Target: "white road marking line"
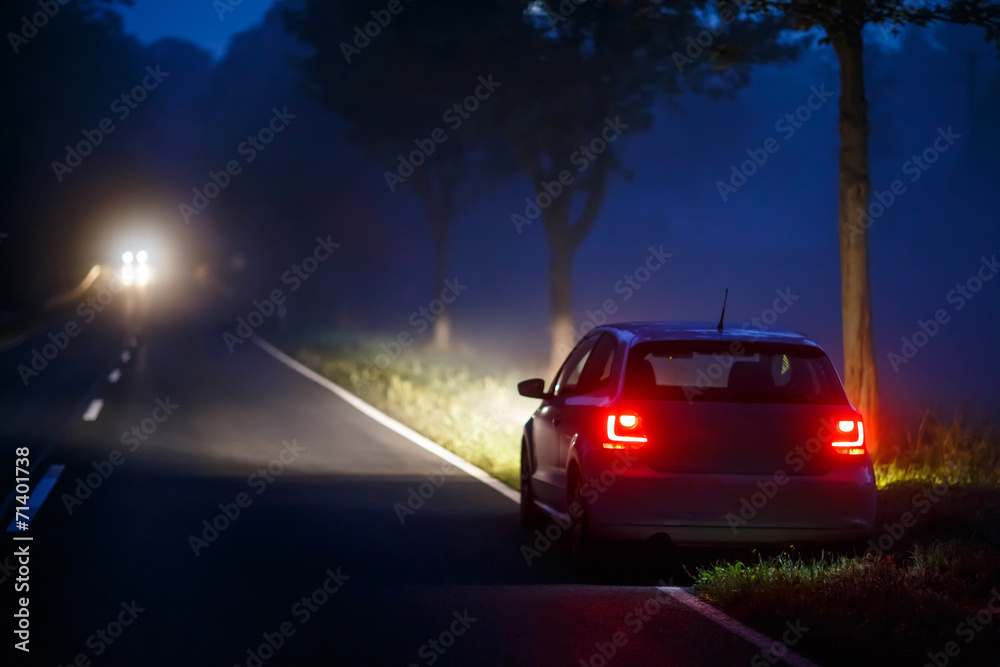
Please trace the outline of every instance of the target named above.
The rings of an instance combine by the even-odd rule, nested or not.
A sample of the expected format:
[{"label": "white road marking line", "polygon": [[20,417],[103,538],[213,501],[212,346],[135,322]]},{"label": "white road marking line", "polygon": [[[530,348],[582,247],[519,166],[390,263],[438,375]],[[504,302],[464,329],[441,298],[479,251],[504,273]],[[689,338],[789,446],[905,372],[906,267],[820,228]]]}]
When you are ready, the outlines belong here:
[{"label": "white road marking line", "polygon": [[792,667],[819,667],[817,664],[795,653],[780,641],[772,639],[746,626],[679,587],[665,587],[655,587],[681,603],[729,631],[763,650],[769,650],[777,644],[785,647],[785,653],[779,657],[774,652],[774,656]]},{"label": "white road marking line", "polygon": [[[66,431],[75,421],[77,413],[87,402],[100,385],[100,376],[98,373],[93,382],[76,403],[73,412],[59,427],[55,434],[45,441],[41,454],[35,458],[32,468],[40,470],[43,463],[52,452]],[[15,488],[12,487],[0,504],[0,516],[5,515],[12,505],[15,495]]]},{"label": "white road marking line", "polygon": [[117,383],[121,376],[121,372],[119,368],[114,368],[107,377],[107,381],[112,384]]},{"label": "white road marking line", "polygon": [[354,407],[381,424],[489,486],[513,502],[520,502],[520,495],[484,471],[387,415],[338,385],[286,355],[258,336],[253,336],[253,342],[270,356],[337,395]]},{"label": "white road marking line", "polygon": [[49,465],[49,467],[30,495],[27,503],[28,507],[23,519],[15,514],[15,516],[6,530],[8,532],[23,532],[16,528],[17,521],[26,521],[29,525],[33,517],[38,511],[57,481],[64,469],[64,465],[60,464]]},{"label": "white road marking line", "polygon": [[131,353],[127,350],[123,350],[121,353],[120,358],[122,363],[125,363],[129,361],[131,357]]},{"label": "white road marking line", "polygon": [[93,399],[82,417],[83,421],[95,421],[99,415],[103,407],[104,403],[103,399]]}]

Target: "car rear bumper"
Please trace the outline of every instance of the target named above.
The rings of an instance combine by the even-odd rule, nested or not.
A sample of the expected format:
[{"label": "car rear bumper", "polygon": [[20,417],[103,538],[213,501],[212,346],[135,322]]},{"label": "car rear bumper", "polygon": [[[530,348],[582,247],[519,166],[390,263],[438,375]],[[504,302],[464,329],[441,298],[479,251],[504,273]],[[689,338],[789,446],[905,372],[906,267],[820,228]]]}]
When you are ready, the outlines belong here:
[{"label": "car rear bumper", "polygon": [[665,533],[673,543],[684,545],[757,545],[802,542],[830,543],[867,539],[872,534],[876,505],[876,488],[872,468],[867,465],[839,466],[822,475],[744,475],[709,473],[660,473],[638,463],[606,485],[600,478],[591,478],[592,490],[589,495],[588,514],[594,535],[615,539],[642,540]]}]

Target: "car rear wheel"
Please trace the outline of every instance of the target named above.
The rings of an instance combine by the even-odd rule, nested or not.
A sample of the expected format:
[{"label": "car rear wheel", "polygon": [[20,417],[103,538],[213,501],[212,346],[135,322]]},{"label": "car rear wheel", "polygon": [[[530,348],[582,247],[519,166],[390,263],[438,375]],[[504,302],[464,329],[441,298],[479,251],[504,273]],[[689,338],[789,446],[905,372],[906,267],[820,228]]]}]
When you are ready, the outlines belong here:
[{"label": "car rear wheel", "polygon": [[528,528],[537,526],[540,522],[540,512],[535,504],[533,493],[531,486],[531,472],[526,443],[522,442],[520,472],[520,521],[522,526]]},{"label": "car rear wheel", "polygon": [[[586,570],[592,569],[595,565],[597,552],[600,546],[600,541],[593,534],[589,519],[588,504],[582,492],[583,485],[578,476],[574,476],[572,498],[570,506],[571,516],[575,513],[579,515],[572,523],[569,530],[569,545],[571,559],[574,565]],[[574,507],[578,508],[574,513]]]}]

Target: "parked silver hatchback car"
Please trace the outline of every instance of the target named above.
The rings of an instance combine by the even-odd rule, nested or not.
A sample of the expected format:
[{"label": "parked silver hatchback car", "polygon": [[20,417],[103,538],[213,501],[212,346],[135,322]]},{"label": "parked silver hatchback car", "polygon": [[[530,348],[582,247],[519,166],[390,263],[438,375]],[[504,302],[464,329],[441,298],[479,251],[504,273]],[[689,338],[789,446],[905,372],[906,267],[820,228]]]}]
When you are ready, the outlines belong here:
[{"label": "parked silver hatchback car", "polygon": [[708,325],[648,322],[606,325],[591,331],[570,353],[547,391],[541,378],[519,383],[520,394],[542,400],[524,428],[521,459],[521,511],[525,524],[544,514],[569,528],[575,554],[601,538],[642,540],[661,535],[678,545],[776,545],[794,542],[835,543],[867,538],[872,532],[876,502],[875,477],[866,445],[863,418],[851,405],[831,361],[817,344],[799,333],[717,328]]}]

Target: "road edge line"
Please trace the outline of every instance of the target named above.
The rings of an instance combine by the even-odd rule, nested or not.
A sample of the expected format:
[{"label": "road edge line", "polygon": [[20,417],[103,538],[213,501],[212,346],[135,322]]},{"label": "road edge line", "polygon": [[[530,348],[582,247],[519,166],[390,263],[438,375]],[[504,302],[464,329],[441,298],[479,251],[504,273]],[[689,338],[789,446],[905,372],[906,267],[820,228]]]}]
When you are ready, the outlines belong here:
[{"label": "road edge line", "polygon": [[679,587],[658,586],[657,589],[669,595],[679,602],[736,635],[763,650],[769,650],[776,644],[782,644],[786,649],[785,654],[781,656],[771,653],[775,657],[792,667],[819,667],[819,665],[796,653],[786,645],[781,642],[750,628],[716,608],[696,597],[683,588]]},{"label": "road edge line", "polygon": [[[56,432],[45,442],[42,454],[36,458],[29,470],[33,473],[39,471],[65,433],[79,418],[85,407],[92,400],[95,393],[105,377],[107,371],[107,367],[105,372],[98,375],[85,392],[76,405],[70,417],[65,420]],[[15,495],[15,490],[13,487],[0,504],[0,521],[5,516],[12,506]]]},{"label": "road edge line", "polygon": [[349,391],[290,357],[259,336],[255,334],[251,339],[260,349],[288,367],[333,393],[372,419],[447,462],[490,487],[513,502],[520,503],[520,494],[488,473],[386,414]]}]

